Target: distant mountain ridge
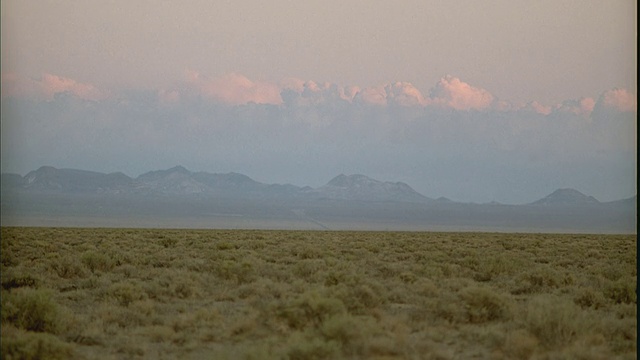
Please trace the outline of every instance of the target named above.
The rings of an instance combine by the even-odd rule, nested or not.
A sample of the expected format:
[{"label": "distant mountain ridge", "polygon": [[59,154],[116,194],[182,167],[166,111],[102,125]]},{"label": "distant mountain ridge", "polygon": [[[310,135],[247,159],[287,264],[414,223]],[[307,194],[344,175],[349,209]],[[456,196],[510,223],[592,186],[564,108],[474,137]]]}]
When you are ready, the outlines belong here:
[{"label": "distant mountain ridge", "polygon": [[401,182],[384,182],[372,179],[364,175],[359,174],[349,175],[340,174],[331,180],[325,185],[310,192],[326,198],[355,200],[362,201],[388,201],[393,200],[407,202],[426,202],[434,200],[419,193],[405,183]]},{"label": "distant mountain ridge", "polygon": [[331,180],[325,185],[315,189],[308,187],[300,187],[289,184],[267,184],[256,181],[245,175],[237,173],[222,173],[192,172],[181,166],[163,170],[151,171],[134,178],[129,177],[122,173],[105,174],[91,171],[72,169],[58,169],[48,166],[44,166],[21,177],[16,174],[2,174],[7,184],[2,187],[31,191],[67,193],[110,193],[114,194],[139,193],[170,195],[195,195],[256,196],[260,197],[291,196],[306,197],[314,199],[335,199],[340,200],[422,202],[431,200],[404,183],[400,182],[382,182],[363,175],[340,175]]},{"label": "distant mountain ridge", "polygon": [[71,192],[117,192],[121,190],[126,189],[133,185],[134,180],[120,172],[107,174],[83,170],[69,169],[58,169],[48,166],[44,166],[36,170],[30,172],[22,178],[22,187],[29,190]]},{"label": "distant mountain ridge", "polygon": [[543,205],[547,206],[560,205],[577,205],[600,204],[598,200],[591,196],[586,195],[577,190],[569,188],[563,188],[557,190],[545,197],[532,203],[532,205]]},{"label": "distant mountain ridge", "polygon": [[[192,172],[182,166],[177,166],[164,170],[149,171],[134,179],[120,172],[106,174],[92,171],[73,169],[59,169],[49,166],[43,166],[22,177],[18,174],[2,173],[2,191],[14,190],[34,192],[116,194],[137,194],[175,196],[203,195],[214,196],[262,198],[290,197],[353,201],[388,201],[418,203],[456,204],[458,203],[443,197],[432,199],[421,194],[404,182],[384,182],[359,174],[347,175],[341,174],[333,178],[326,184],[317,188],[301,187],[289,184],[267,184],[256,181],[246,175],[232,172],[224,173]],[[570,188],[561,188],[542,198],[527,205],[534,206],[578,206],[619,203],[634,204],[637,197],[604,203],[592,197]],[[491,205],[502,205],[492,201]]]},{"label": "distant mountain ridge", "polygon": [[133,178],[119,172],[106,174],[90,171],[44,166],[23,176],[7,173],[1,174],[1,226],[78,226],[244,228],[345,229],[388,230],[560,232],[637,233],[637,197],[608,202],[601,202],[574,189],[558,189],[542,199],[523,205],[507,205],[494,202],[482,204],[456,202],[443,197],[432,199],[417,192],[406,183],[381,181],[359,174],[350,175],[340,174],[317,188],[287,184],[265,184],[239,173],[220,173],[192,172],[181,166],[149,172]]}]

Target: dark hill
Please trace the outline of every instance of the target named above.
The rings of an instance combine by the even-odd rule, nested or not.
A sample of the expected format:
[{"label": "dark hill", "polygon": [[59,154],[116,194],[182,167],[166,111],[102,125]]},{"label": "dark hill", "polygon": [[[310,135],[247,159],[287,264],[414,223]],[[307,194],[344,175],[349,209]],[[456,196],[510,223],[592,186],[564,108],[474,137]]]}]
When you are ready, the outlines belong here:
[{"label": "dark hill", "polygon": [[121,173],[115,173],[107,174],[90,171],[70,169],[58,169],[47,166],[43,166],[37,170],[30,172],[23,178],[22,187],[31,190],[43,191],[80,193],[89,192],[116,192],[127,189],[133,185],[134,180],[127,176]]},{"label": "dark hill", "polygon": [[325,185],[310,192],[317,196],[330,199],[338,199],[368,201],[389,201],[412,202],[427,202],[433,200],[417,192],[404,182],[383,182],[358,174],[349,176],[342,174],[332,179]]},{"label": "dark hill", "polygon": [[601,204],[598,200],[591,196],[588,196],[574,189],[568,188],[560,189],[555,191],[546,197],[531,203],[531,205],[542,205],[546,206],[563,205],[580,205]]}]

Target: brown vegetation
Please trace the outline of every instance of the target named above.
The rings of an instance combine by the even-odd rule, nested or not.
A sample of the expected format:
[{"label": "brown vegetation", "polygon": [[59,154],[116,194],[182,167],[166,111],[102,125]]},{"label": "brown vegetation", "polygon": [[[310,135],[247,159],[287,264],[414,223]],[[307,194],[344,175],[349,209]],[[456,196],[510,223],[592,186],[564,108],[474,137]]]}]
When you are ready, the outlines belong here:
[{"label": "brown vegetation", "polygon": [[214,358],[219,359],[448,359],[461,358],[504,359],[636,359],[637,350],[636,236],[462,233],[262,231],[34,228],[1,228],[2,359]]}]

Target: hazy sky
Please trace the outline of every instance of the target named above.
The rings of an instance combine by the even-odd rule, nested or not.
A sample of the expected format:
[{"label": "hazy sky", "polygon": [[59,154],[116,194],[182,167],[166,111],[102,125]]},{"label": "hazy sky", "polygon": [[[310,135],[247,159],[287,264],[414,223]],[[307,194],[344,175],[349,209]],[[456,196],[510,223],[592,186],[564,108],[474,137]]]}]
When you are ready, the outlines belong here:
[{"label": "hazy sky", "polygon": [[637,65],[637,5],[635,1],[510,1],[330,1],[19,1],[2,0],[2,170],[23,173],[41,165],[124,172],[131,175],[179,164],[210,172],[239,171],[265,182],[291,181],[298,185],[322,185],[338,172],[362,172],[381,180],[406,181],[427,196],[445,196],[464,201],[527,202],[561,187],[574,187],[604,201],[634,195],[636,191]]},{"label": "hazy sky", "polygon": [[289,77],[348,85],[371,86],[398,81],[409,81],[422,90],[428,90],[440,77],[449,74],[483,87],[501,99],[512,101],[560,102],[566,99],[595,95],[606,89],[622,87],[636,94],[637,4],[630,0],[596,1],[575,0],[505,1],[378,1],[374,0],[268,1],[144,1],[22,1],[2,0],[2,71],[34,76],[49,73],[103,86],[160,87],[182,79],[186,70],[194,70],[215,78],[235,71],[255,80],[276,81]]}]

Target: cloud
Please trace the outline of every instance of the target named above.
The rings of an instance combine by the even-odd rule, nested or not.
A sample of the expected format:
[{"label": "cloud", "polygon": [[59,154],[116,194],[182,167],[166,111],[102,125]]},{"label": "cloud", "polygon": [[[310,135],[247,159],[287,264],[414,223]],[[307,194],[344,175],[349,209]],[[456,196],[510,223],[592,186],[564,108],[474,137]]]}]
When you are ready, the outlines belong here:
[{"label": "cloud", "polygon": [[246,104],[252,102],[259,104],[281,104],[282,100],[280,93],[280,89],[277,85],[265,82],[254,82],[242,75],[233,73],[214,79],[208,79],[193,71],[187,72],[187,78],[189,85],[196,87],[203,96],[217,100],[232,105]]},{"label": "cloud", "polygon": [[624,89],[613,89],[605,92],[600,96],[599,102],[604,106],[608,108],[612,108],[621,112],[637,112],[637,96],[628,92]]},{"label": "cloud", "polygon": [[392,104],[402,106],[425,106],[426,102],[421,92],[410,83],[406,82],[395,82],[397,83],[376,86],[362,89],[355,87],[344,88],[345,92],[345,99],[361,103],[377,105],[387,105]]},{"label": "cloud", "polygon": [[429,98],[429,104],[449,107],[458,110],[477,110],[488,109],[494,101],[494,96],[486,90],[474,87],[453,76],[447,75],[441,79],[431,91]]},{"label": "cloud", "polygon": [[378,86],[376,87],[371,87],[363,89],[355,95],[354,100],[358,102],[377,105],[387,105],[387,95],[384,86]]},{"label": "cloud", "polygon": [[[305,81],[298,79],[289,78],[279,82],[282,89],[281,95],[285,103],[291,103],[295,98],[295,104],[299,106],[307,106],[325,104],[333,104],[345,102],[351,103],[360,90],[360,88],[356,86],[343,87],[327,82],[320,84],[313,81]],[[287,96],[287,101],[283,98]]]},{"label": "cloud", "polygon": [[595,105],[595,100],[592,98],[583,98],[576,100],[567,100],[562,103],[556,107],[555,111],[560,112],[572,113],[572,114],[584,116],[589,116],[593,110]]},{"label": "cloud", "polygon": [[333,106],[343,102],[377,106],[424,107],[446,108],[463,111],[474,110],[507,112],[524,109],[548,116],[554,109],[580,114],[588,114],[593,108],[593,100],[589,98],[582,99],[575,103],[565,103],[552,107],[534,101],[524,106],[497,99],[487,90],[473,86],[455,77],[448,75],[440,79],[430,91],[427,98],[410,82],[398,82],[363,88],[354,85],[342,86],[327,82],[323,83],[295,78],[285,78],[276,83],[253,81],[243,75],[235,73],[228,74],[219,78],[209,79],[195,71],[189,70],[185,74],[186,82],[182,87],[162,90],[158,94],[162,103],[173,104],[188,95],[200,96],[230,105],[240,105],[250,103],[295,106],[314,106],[323,104]]},{"label": "cloud", "polygon": [[552,113],[553,107],[542,104],[537,101],[533,101],[528,103],[522,108],[522,110],[534,112],[543,115],[548,115]]},{"label": "cloud", "polygon": [[56,93],[70,92],[79,98],[87,100],[100,100],[106,96],[104,93],[92,85],[89,84],[79,83],[74,80],[67,78],[49,74],[44,74],[41,81],[45,94],[51,99]]},{"label": "cloud", "polygon": [[360,87],[356,86],[349,86],[341,88],[340,89],[340,94],[342,98],[346,100],[353,101],[355,97],[360,91]]},{"label": "cloud", "polygon": [[425,105],[426,102],[421,92],[410,83],[406,82],[397,82],[394,84],[385,86],[388,101],[392,102],[395,104],[403,106],[418,106]]},{"label": "cloud", "polygon": [[299,93],[303,93],[305,86],[305,81],[297,78],[284,78],[286,79],[282,79],[279,83],[279,87],[284,90],[289,89]]},{"label": "cloud", "polygon": [[23,78],[13,74],[2,74],[2,96],[25,97],[33,96],[34,97],[47,100],[52,100],[56,94],[63,93],[70,93],[81,99],[95,101],[104,99],[108,97],[108,93],[99,89],[92,85],[78,82],[72,79],[46,73],[38,80]]}]

